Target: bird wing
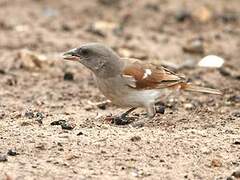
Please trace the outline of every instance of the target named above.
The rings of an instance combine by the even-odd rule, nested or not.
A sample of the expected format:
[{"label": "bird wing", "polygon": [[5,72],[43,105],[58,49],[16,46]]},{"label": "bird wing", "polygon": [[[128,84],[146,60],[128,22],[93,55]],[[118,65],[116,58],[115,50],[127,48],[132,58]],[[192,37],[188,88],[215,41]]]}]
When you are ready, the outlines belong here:
[{"label": "bird wing", "polygon": [[128,86],[137,89],[150,89],[154,88],[155,89],[159,89],[169,87],[174,87],[179,84],[183,82],[186,82],[186,79],[175,73],[161,66],[157,66],[152,64],[145,64],[138,60],[134,59],[129,59],[123,58],[125,59],[121,59],[125,62],[125,64],[123,68],[121,76],[124,78]]}]

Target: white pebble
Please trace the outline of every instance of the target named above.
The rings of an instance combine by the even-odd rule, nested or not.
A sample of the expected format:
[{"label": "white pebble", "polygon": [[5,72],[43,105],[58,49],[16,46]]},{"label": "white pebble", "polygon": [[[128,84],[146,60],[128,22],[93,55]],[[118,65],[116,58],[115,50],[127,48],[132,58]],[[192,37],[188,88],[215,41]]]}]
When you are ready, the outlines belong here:
[{"label": "white pebble", "polygon": [[215,55],[209,55],[203,58],[199,61],[198,66],[203,67],[216,68],[220,68],[224,63],[224,59]]}]

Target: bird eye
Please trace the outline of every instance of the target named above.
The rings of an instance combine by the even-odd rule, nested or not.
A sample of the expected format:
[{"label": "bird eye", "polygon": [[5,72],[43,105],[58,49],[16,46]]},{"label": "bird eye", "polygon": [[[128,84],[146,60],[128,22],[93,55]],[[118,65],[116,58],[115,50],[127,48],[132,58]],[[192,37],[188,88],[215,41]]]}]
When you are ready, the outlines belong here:
[{"label": "bird eye", "polygon": [[84,57],[85,56],[89,54],[89,50],[87,49],[81,49],[81,53]]}]

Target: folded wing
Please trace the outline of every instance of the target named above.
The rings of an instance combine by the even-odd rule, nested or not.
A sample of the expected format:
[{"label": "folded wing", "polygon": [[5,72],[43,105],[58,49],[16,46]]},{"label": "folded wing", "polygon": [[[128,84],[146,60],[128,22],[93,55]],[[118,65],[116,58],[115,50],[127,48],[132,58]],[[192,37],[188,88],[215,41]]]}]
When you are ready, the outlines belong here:
[{"label": "folded wing", "polygon": [[185,82],[186,82],[185,78],[182,77],[173,72],[172,72],[165,68],[161,66],[157,66],[149,64],[144,64],[136,60],[131,60],[131,63],[125,65],[124,70],[123,68],[122,76],[126,81],[126,82],[130,87],[138,89],[143,89],[160,88],[158,89],[174,86],[180,83]]}]

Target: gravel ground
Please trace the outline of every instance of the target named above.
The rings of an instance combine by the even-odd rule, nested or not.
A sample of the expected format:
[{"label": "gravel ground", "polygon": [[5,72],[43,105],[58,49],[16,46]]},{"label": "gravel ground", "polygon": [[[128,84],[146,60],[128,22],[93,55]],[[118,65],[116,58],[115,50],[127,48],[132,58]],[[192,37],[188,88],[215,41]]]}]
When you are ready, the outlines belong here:
[{"label": "gravel ground", "polygon": [[[240,0],[199,1],[169,0],[143,0],[139,1],[95,0],[90,1],[76,0],[0,0],[0,145],[0,179],[122,179],[217,179],[238,178],[240,171],[240,25]],[[111,47],[122,56],[131,57],[158,64],[163,64],[181,74],[185,74],[194,84],[220,89],[224,92],[224,96],[215,96],[195,93],[183,92],[170,96],[164,103],[166,107],[164,114],[159,114],[149,121],[145,118],[144,109],[138,109],[132,115],[137,120],[146,119],[144,127],[138,128],[128,125],[115,125],[103,119],[110,114],[118,114],[126,110],[108,104],[96,105],[106,100],[95,85],[93,75],[82,65],[61,60],[60,53],[86,42],[96,42],[101,42]],[[195,65],[203,57],[209,54],[214,54],[226,59],[223,67],[219,69],[200,68]]]}]

